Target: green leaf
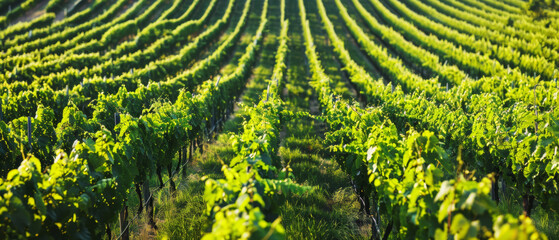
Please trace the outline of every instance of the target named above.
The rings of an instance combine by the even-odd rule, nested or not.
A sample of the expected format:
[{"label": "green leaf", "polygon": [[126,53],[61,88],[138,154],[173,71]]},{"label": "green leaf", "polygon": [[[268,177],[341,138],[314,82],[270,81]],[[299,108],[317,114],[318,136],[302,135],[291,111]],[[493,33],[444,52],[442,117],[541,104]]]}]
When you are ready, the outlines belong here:
[{"label": "green leaf", "polygon": [[444,181],[441,186],[439,191],[436,196],[434,200],[437,201],[445,197],[452,188],[453,187],[449,181]]},{"label": "green leaf", "polygon": [[31,217],[30,213],[26,210],[21,199],[16,196],[12,196],[9,200],[8,208],[9,210],[9,217],[11,221],[13,226],[20,232],[24,232],[27,227],[31,224]]},{"label": "green leaf", "polygon": [[463,215],[459,213],[452,218],[452,221],[450,229],[451,233],[452,233],[456,234],[458,239],[465,239],[466,235],[467,235],[470,228],[470,223]]},{"label": "green leaf", "polygon": [[440,229],[437,228],[435,232],[435,240],[448,240],[448,234],[446,230],[448,229],[446,228],[444,228],[444,231]]},{"label": "green leaf", "polygon": [[15,176],[19,174],[19,173],[18,169],[12,169],[8,174],[6,180],[11,181],[12,181]]}]

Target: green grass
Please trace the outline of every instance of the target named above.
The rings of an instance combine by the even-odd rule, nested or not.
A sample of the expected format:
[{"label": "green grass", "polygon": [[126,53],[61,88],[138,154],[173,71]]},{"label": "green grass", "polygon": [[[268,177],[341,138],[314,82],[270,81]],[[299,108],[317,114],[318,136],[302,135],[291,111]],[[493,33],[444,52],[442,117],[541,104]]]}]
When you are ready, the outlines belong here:
[{"label": "green grass", "polygon": [[358,211],[359,207],[352,189],[348,188],[343,188],[331,194],[323,190],[301,196],[291,196],[286,198],[281,208],[281,216],[289,239],[363,239],[367,238],[365,229],[360,228],[357,221],[361,215]]},{"label": "green grass", "polygon": [[[536,203],[538,201],[535,201],[535,206],[530,217],[533,221],[537,229],[544,233],[551,240],[559,240],[559,217],[557,213],[544,209]],[[518,216],[523,214],[523,211],[521,195],[516,189],[509,187],[506,191],[506,193],[500,192],[500,201],[498,207],[502,212],[506,212],[511,214],[514,216]]]},{"label": "green grass", "polygon": [[205,203],[203,199],[204,183],[199,178],[189,181],[185,181],[182,188],[180,188],[175,197],[170,198],[160,193],[156,198],[157,202],[162,203],[162,204],[158,206],[158,216],[162,219],[159,223],[158,239],[199,239],[206,226],[208,226],[207,219],[204,215],[205,207]]},{"label": "green grass", "polygon": [[[340,168],[334,160],[329,157],[329,153],[324,144],[324,124],[309,118],[295,118],[284,124],[283,136],[279,154],[284,165],[289,165],[293,170],[295,181],[301,184],[315,187],[315,191],[300,195],[285,195],[277,197],[279,202],[279,213],[288,239],[367,239],[370,225],[363,213],[359,212],[360,207],[355,193],[350,185],[349,177]],[[286,1],[287,12],[290,22],[290,53],[288,57],[288,63],[286,91],[283,97],[290,111],[307,111],[315,115],[320,114],[318,105],[318,101],[309,84],[308,70],[305,66],[304,46],[302,43],[300,22],[296,1]],[[347,96],[351,96],[347,88],[339,87],[340,91]],[[338,74],[336,83],[341,82],[341,87],[345,84]],[[317,44],[317,48],[327,50],[326,46]],[[332,71],[338,71],[337,67],[333,65]],[[333,54],[325,51],[324,55]]]},{"label": "green grass", "polygon": [[157,234],[157,239],[201,239],[203,232],[210,230],[212,226],[205,213],[206,209],[206,204],[203,198],[205,183],[202,179],[203,175],[213,178],[223,178],[221,170],[222,162],[228,163],[231,158],[235,155],[233,147],[229,143],[230,131],[220,135],[214,143],[209,144],[202,155],[198,154],[195,158],[195,162],[190,166],[185,177],[178,182],[177,192],[174,196],[167,191],[161,191],[156,197],[156,213],[157,223],[159,227]]}]

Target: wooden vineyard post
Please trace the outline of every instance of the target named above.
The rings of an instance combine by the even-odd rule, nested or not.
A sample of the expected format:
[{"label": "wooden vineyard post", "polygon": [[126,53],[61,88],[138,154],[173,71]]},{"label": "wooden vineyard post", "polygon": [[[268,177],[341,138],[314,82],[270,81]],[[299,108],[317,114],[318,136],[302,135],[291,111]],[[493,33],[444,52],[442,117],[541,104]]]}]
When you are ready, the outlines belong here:
[{"label": "wooden vineyard post", "polygon": [[154,211],[153,200],[150,193],[149,187],[149,183],[148,179],[145,179],[145,180],[142,187],[142,195],[143,195],[146,212],[150,226],[154,229],[158,229],[157,228],[154,221],[153,216]]},{"label": "wooden vineyard post", "polygon": [[530,194],[525,194],[522,196],[523,204],[523,212],[524,216],[530,217],[532,208],[533,208],[534,196]]},{"label": "wooden vineyard post", "polygon": [[266,98],[266,102],[270,101],[269,100],[270,94],[270,85],[267,86],[267,90],[266,94],[267,92]]},{"label": "wooden vineyard post", "polygon": [[204,141],[204,137],[203,136],[199,137],[196,141],[197,145],[197,148],[201,149],[200,150],[200,154],[203,154],[204,150],[203,141]]},{"label": "wooden vineyard post", "polygon": [[[121,238],[124,240],[128,240],[129,238],[129,231],[127,227],[128,223],[127,219],[128,217],[128,206],[124,202],[123,209],[120,211],[119,216],[119,225]],[[114,119],[115,125],[113,129],[115,131],[116,127],[120,122],[120,117],[119,113],[114,113]]]},{"label": "wooden vineyard post", "polygon": [[[194,145],[192,139],[188,144],[187,146],[188,150],[188,160],[186,157],[186,148],[183,152],[185,161],[190,163],[191,162],[194,149]],[[186,177],[187,174],[185,166],[182,170],[183,177]]]},{"label": "wooden vineyard post", "polygon": [[120,122],[120,117],[119,113],[114,113],[114,118],[115,124],[113,129],[114,131],[116,127]]},{"label": "wooden vineyard post", "polygon": [[179,171],[182,164],[182,159],[183,161],[182,155],[183,147],[181,147],[183,146],[179,147],[178,156],[179,157],[177,166],[175,170],[178,174],[178,170]]},{"label": "wooden vineyard post", "polygon": [[506,193],[507,188],[506,183],[504,178],[501,178],[501,186],[500,188],[503,196],[507,196]]},{"label": "wooden vineyard post", "polygon": [[119,225],[121,232],[121,239],[124,240],[128,240],[129,238],[129,231],[127,227],[128,223],[127,221],[128,215],[128,206],[125,204],[119,215]]},{"label": "wooden vineyard post", "polygon": [[[188,142],[185,146],[180,149],[182,149],[181,153],[180,158],[182,158],[183,164],[182,162],[181,166],[183,165],[187,166],[186,165],[188,161],[187,156],[187,152],[190,148],[190,146]],[[185,167],[184,167],[181,169],[180,170],[177,166],[177,174],[182,174],[183,179],[186,176]]]},{"label": "wooden vineyard post", "polygon": [[137,214],[140,215],[143,210],[142,193],[141,194],[140,184],[136,182],[137,183],[134,183],[136,193],[138,197],[139,206],[137,210]]},{"label": "wooden vineyard post", "polygon": [[31,138],[32,128],[31,117],[28,117],[27,120],[28,120],[27,123],[27,134],[29,146],[32,152],[32,136]]},{"label": "wooden vineyard post", "polygon": [[112,235],[110,227],[108,224],[105,224],[105,232],[107,236],[108,239],[111,239]]},{"label": "wooden vineyard post", "polygon": [[173,180],[172,160],[169,165],[167,167],[168,174],[169,178],[170,186],[170,191],[172,195],[174,195],[176,191],[176,186]]},{"label": "wooden vineyard post", "polygon": [[494,200],[498,205],[500,200],[499,197],[499,175],[495,173],[494,178],[492,181],[491,195],[492,199],[493,200]]},{"label": "wooden vineyard post", "polygon": [[[378,202],[375,200],[373,202],[373,211],[371,215],[368,215],[371,217],[372,221],[373,224],[371,226],[372,234],[370,239],[380,239],[381,234],[380,231],[379,225],[380,219],[379,207]],[[373,189],[372,192],[374,199],[379,199],[377,198],[378,194],[376,190],[376,189]]]}]

